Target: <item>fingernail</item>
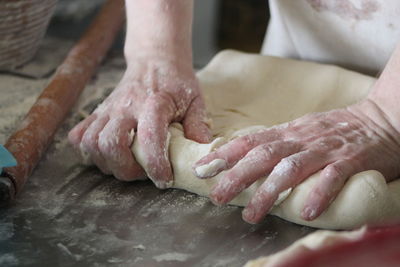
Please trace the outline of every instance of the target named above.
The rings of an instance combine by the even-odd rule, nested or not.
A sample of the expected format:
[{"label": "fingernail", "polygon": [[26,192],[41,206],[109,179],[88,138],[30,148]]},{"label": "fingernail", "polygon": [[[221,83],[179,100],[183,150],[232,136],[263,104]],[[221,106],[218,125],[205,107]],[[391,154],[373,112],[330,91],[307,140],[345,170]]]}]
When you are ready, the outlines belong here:
[{"label": "fingernail", "polygon": [[164,184],[166,184],[166,188],[171,188],[173,186],[174,182],[174,180],[169,180],[171,181],[168,181]]},{"label": "fingernail", "polygon": [[245,208],[242,212],[242,215],[244,219],[248,222],[253,222],[255,215],[255,214],[254,210],[249,208]]},{"label": "fingernail", "polygon": [[309,206],[306,206],[303,210],[301,214],[302,218],[309,221],[315,219],[316,215],[316,209]]},{"label": "fingernail", "polygon": [[170,188],[173,186],[173,182],[172,180],[170,181],[157,181],[153,180],[153,181],[157,188],[161,189],[165,189]]},{"label": "fingernail", "polygon": [[226,168],[226,161],[222,159],[214,159],[214,160],[207,164],[196,166],[194,170],[197,177],[202,178],[206,178],[215,176],[218,173],[222,170]]},{"label": "fingernail", "polygon": [[193,164],[193,168],[195,168],[199,166],[204,165],[206,160],[205,159],[206,157],[205,156],[203,157],[197,161]]},{"label": "fingernail", "polygon": [[213,152],[211,152],[207,154],[202,156],[202,157],[193,164],[194,168],[207,164],[208,164],[210,158],[210,154],[212,157]]},{"label": "fingernail", "polygon": [[219,193],[213,191],[210,195],[210,199],[214,205],[220,206],[224,204],[225,204],[224,199],[225,198],[219,195],[221,194],[217,194]]},{"label": "fingernail", "polygon": [[210,197],[211,202],[215,205],[218,206],[222,206],[222,203],[217,199],[213,197]]}]

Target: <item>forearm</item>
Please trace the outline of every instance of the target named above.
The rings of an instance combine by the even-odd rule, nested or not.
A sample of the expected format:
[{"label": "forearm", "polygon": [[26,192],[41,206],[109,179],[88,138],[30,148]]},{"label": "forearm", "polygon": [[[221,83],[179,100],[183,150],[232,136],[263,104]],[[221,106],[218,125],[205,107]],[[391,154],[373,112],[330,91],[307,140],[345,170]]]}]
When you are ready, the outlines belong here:
[{"label": "forearm", "polygon": [[167,57],[168,59],[182,61],[191,65],[192,61],[191,36],[193,0],[175,0],[171,1],[163,0],[126,0],[127,18],[127,31],[125,45],[125,55],[129,65],[129,59],[140,55],[144,56]]},{"label": "forearm", "polygon": [[374,86],[368,97],[368,99],[372,101],[384,112],[389,123],[398,131],[400,131],[400,44],[398,44],[390,59],[382,73]]}]

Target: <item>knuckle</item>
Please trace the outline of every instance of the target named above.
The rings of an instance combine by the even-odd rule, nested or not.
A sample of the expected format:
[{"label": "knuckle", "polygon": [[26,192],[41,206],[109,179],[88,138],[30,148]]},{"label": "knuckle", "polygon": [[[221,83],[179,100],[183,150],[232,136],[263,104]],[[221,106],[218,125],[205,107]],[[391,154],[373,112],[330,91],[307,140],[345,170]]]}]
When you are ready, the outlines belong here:
[{"label": "knuckle", "polygon": [[89,134],[85,134],[83,138],[81,143],[81,147],[86,151],[91,154],[97,151],[98,149],[97,142],[97,138]]},{"label": "knuckle", "polygon": [[251,135],[247,135],[242,137],[241,136],[239,142],[240,142],[244,149],[249,149],[255,146],[256,143],[255,140],[254,136],[250,134]]},{"label": "knuckle", "polygon": [[335,136],[333,137],[321,138],[317,140],[317,144],[316,149],[319,150],[324,150],[322,151],[329,150],[338,149],[342,147],[344,145],[344,141],[339,137]]},{"label": "knuckle", "polygon": [[266,160],[270,160],[272,157],[274,153],[274,149],[270,146],[272,145],[264,144],[259,146],[255,149],[254,150],[255,152],[253,153],[258,153],[256,154]]},{"label": "knuckle", "polygon": [[172,96],[165,92],[160,92],[158,93],[153,95],[148,98],[148,104],[152,106],[154,111],[161,111],[165,110],[168,106],[174,105],[174,102]]},{"label": "knuckle", "polygon": [[75,146],[79,144],[80,140],[79,141],[79,136],[78,132],[76,128],[72,129],[68,134],[68,139],[71,144]]},{"label": "knuckle", "polygon": [[343,177],[344,174],[342,169],[336,164],[331,164],[333,165],[328,165],[325,170],[325,176],[324,178],[328,180],[332,180],[336,179],[340,177]]},{"label": "knuckle", "polygon": [[330,123],[328,121],[320,120],[322,121],[317,121],[317,123],[316,123],[318,128],[324,130],[322,129],[327,129],[331,127]]},{"label": "knuckle", "polygon": [[287,158],[286,160],[286,164],[287,164],[292,174],[293,173],[299,173],[301,169],[301,164],[298,160],[291,158]]},{"label": "knuckle", "polygon": [[114,138],[110,139],[107,138],[103,136],[99,136],[98,145],[99,150],[102,154],[106,155],[110,153],[110,151],[114,150],[117,146],[116,142],[115,142]]},{"label": "knuckle", "polygon": [[301,165],[299,161],[298,160],[291,157],[289,157],[281,160],[281,161],[276,167],[275,174],[282,176],[291,176],[296,174],[300,172],[301,170]]}]

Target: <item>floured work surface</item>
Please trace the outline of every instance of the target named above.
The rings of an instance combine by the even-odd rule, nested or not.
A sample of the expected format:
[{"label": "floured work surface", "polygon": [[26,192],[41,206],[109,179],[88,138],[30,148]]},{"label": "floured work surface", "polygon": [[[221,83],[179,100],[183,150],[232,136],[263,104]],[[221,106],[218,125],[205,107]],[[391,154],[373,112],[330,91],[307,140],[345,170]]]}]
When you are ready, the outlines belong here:
[{"label": "floured work surface", "polygon": [[[82,166],[66,140],[67,133],[82,117],[77,110],[83,109],[89,113],[112,89],[122,76],[125,66],[121,51],[117,57],[107,59],[104,66],[100,68],[95,80],[86,88],[78,105],[56,135],[53,143],[12,207],[0,209],[0,266],[175,266],[243,266],[248,260],[276,252],[314,230],[307,227],[297,225],[270,215],[264,222],[258,225],[249,225],[241,220],[241,208],[233,206],[216,207],[205,198],[180,190],[158,190],[148,181],[128,183],[119,182],[112,177],[104,175],[95,168]],[[4,142],[46,84],[46,79],[32,80],[0,74],[0,115],[0,141]],[[61,60],[68,50],[64,38],[53,41],[54,47],[47,43],[37,61],[42,64],[45,72],[54,65],[48,56],[48,51],[52,51],[52,58],[56,57],[56,49],[62,49]]]},{"label": "floured work surface", "polygon": [[[347,106],[364,98],[375,80],[373,78],[334,66],[228,51],[224,51],[215,57],[207,67],[198,74],[199,79],[206,98],[207,108],[213,121],[214,136],[225,138],[225,142],[239,136],[289,121],[311,112],[319,112]],[[305,201],[318,178],[318,172],[293,189],[288,197],[280,204],[273,209],[271,213],[292,222],[319,228],[334,229],[352,229],[367,223],[381,223],[400,219],[400,178],[388,184],[378,171],[369,170],[355,175],[348,180],[339,194],[323,214],[312,221],[305,221],[299,216]],[[224,141],[220,139],[210,144],[199,144],[185,138],[180,127],[170,126],[171,137],[169,147],[169,156],[173,168],[175,180],[174,187],[184,189],[198,194],[207,196],[215,183],[223,173],[211,179],[197,179],[193,173],[192,167],[195,162],[210,152]],[[231,204],[245,206],[263,180],[259,180],[234,199]],[[143,153],[136,141],[133,148],[136,159],[146,169]]]}]

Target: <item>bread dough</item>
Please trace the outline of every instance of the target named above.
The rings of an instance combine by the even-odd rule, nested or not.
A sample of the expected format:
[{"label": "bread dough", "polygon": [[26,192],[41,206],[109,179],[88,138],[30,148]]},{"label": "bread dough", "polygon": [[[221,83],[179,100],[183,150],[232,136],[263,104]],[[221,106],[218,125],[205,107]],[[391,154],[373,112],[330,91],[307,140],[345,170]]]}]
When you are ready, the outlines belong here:
[{"label": "bread dough", "polygon": [[[170,128],[169,156],[173,169],[175,181],[173,187],[183,189],[206,197],[221,174],[211,179],[200,179],[195,176],[192,167],[195,162],[222,144],[236,137],[278,124],[290,121],[307,113],[325,111],[349,105],[365,97],[375,79],[334,66],[230,51],[225,51],[218,54],[198,75],[201,86],[204,91],[207,107],[213,122],[213,133],[216,138],[211,144],[200,144],[184,138],[180,124],[173,124]],[[334,229],[351,229],[366,223],[379,223],[400,218],[400,179],[387,184],[379,172],[371,170],[357,174],[350,178],[337,198],[321,216],[311,222],[300,219],[300,215],[305,199],[318,178],[319,173],[314,174],[291,191],[283,195],[271,213],[291,222],[319,228]],[[261,179],[237,196],[230,204],[245,206],[263,179]],[[141,148],[134,141],[133,152],[138,162],[147,169]],[[225,163],[216,162],[211,168]]]},{"label": "bread dough", "polygon": [[364,236],[367,231],[367,227],[363,227],[359,229],[354,231],[347,231],[339,232],[324,230],[317,231],[306,236],[298,240],[288,247],[276,253],[269,256],[263,257],[247,262],[244,267],[268,267],[279,266],[288,259],[298,257],[296,256],[301,255],[307,251],[313,251],[324,248],[333,246],[342,243],[346,243],[359,240]]}]

